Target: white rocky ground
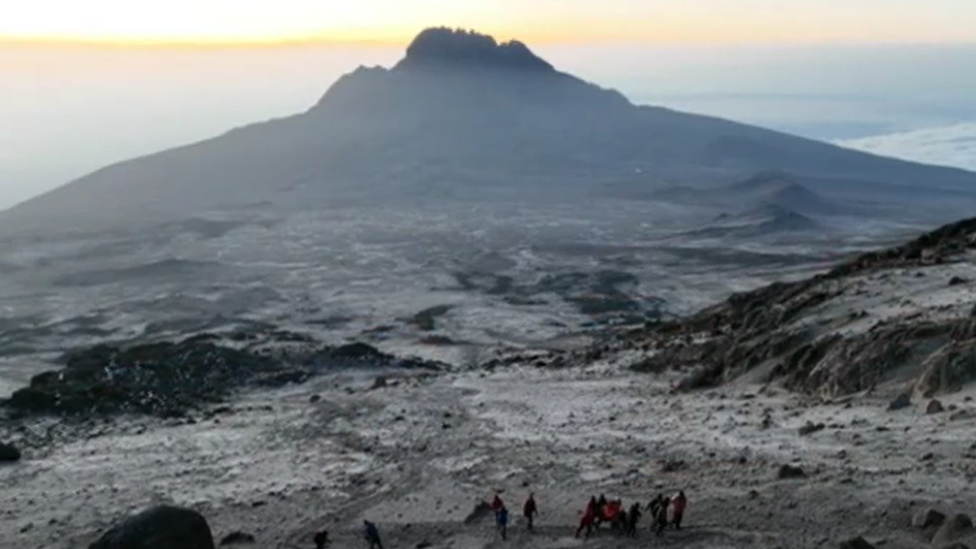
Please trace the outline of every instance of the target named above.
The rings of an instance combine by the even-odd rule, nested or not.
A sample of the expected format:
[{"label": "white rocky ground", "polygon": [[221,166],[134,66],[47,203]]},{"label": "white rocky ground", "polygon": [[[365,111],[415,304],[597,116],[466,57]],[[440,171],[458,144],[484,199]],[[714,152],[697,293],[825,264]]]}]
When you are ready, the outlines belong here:
[{"label": "white rocky ground", "polygon": [[[670,377],[630,373],[625,355],[612,361],[566,370],[540,370],[527,367],[423,377],[392,373],[387,387],[372,388],[378,372],[337,374],[284,390],[246,395],[227,412],[164,423],[138,419],[95,426],[83,440],[28,451],[21,463],[0,468],[0,548],[84,548],[108,525],[130,512],[164,500],[202,510],[218,537],[237,529],[255,534],[258,548],[312,547],[311,536],[316,529],[329,528],[339,547],[361,547],[357,528],[364,516],[379,523],[389,549],[412,548],[426,541],[435,549],[615,547],[762,548],[836,547],[839,541],[860,534],[888,549],[928,547],[927,539],[910,527],[912,513],[930,503],[948,513],[974,510],[976,404],[964,393],[944,399],[948,412],[927,416],[923,402],[897,412],[886,412],[887,402],[867,395],[832,403],[811,403],[782,391],[741,384],[689,395],[669,396]],[[658,492],[682,489],[691,498],[686,530],[655,539],[644,520],[637,540],[624,540],[603,532],[587,541],[573,539],[574,526],[588,497],[600,493],[645,502]],[[477,500],[487,499],[495,488],[504,490],[503,497],[516,514],[527,492],[535,491],[542,511],[539,530],[528,535],[517,520],[510,540],[502,543],[486,518],[465,522]],[[776,480],[776,470],[785,462],[801,466],[809,476],[799,480]],[[827,429],[802,437],[797,430],[808,421],[825,423]],[[662,472],[665,460],[673,463],[674,472]],[[0,426],[1,436],[18,435]]]}]

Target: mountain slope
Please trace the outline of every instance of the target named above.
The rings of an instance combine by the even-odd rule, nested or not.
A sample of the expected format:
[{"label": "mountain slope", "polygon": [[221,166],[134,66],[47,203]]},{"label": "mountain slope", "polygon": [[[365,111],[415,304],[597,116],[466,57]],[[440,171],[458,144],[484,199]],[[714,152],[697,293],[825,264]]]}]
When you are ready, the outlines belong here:
[{"label": "mountain slope", "polygon": [[849,178],[931,190],[952,189],[976,192],[976,174],[883,158],[720,119],[632,105],[625,97],[557,71],[519,42],[498,44],[488,36],[435,28],[420,34],[394,69],[361,68],[337,81],[315,106],[305,113],[240,128],[210,140],[109,166],[0,215],[2,226],[102,225],[106,223],[179,219],[207,209],[238,208],[257,203],[284,208],[317,207],[349,201],[372,202],[449,196],[464,199],[481,199],[502,192],[525,198],[559,196],[563,198],[609,192],[606,185],[613,182],[613,194],[635,197],[664,184],[715,185],[773,168],[820,177]]},{"label": "mountain slope", "polygon": [[865,254],[818,276],[796,282],[778,283],[750,292],[733,295],[728,300],[688,318],[625,336],[629,346],[660,347],[660,351],[636,367],[641,370],[656,371],[668,368],[693,367],[693,372],[680,386],[687,389],[723,383],[745,376],[754,380],[783,382],[788,388],[829,398],[885,388],[927,396],[955,391],[976,380],[976,284],[971,278],[976,269],[976,217],[948,225],[900,247]]}]

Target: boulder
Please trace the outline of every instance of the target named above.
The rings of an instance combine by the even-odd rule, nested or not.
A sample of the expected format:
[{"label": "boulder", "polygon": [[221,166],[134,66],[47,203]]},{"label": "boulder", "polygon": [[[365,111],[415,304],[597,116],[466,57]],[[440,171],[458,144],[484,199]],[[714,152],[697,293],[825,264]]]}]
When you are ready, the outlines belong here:
[{"label": "boulder", "polygon": [[947,517],[942,513],[932,508],[927,508],[921,510],[914,515],[912,522],[912,526],[916,528],[923,529],[941,526]]},{"label": "boulder", "polygon": [[949,284],[950,287],[955,286],[962,285],[968,283],[968,280],[962,277],[958,276],[954,276],[950,279]]},{"label": "boulder", "polygon": [[890,403],[888,407],[888,411],[894,411],[903,409],[911,406],[911,396],[907,393],[902,393],[892,401]]},{"label": "boulder", "polygon": [[108,531],[88,549],[214,549],[214,544],[210,528],[205,518],[194,510],[170,506],[157,506],[130,517]]},{"label": "boulder", "polygon": [[955,514],[945,520],[936,532],[932,540],[932,544],[938,546],[949,544],[972,533],[974,528],[971,518],[963,514]]},{"label": "boulder", "polygon": [[927,404],[926,413],[930,415],[939,414],[944,412],[945,408],[941,402],[941,401],[934,399]]},{"label": "boulder", "polygon": [[875,549],[875,546],[868,542],[862,537],[859,536],[845,541],[840,544],[840,549]]},{"label": "boulder", "polygon": [[19,449],[11,445],[0,442],[0,463],[7,462],[15,462],[20,460],[21,456]]},{"label": "boulder", "polygon": [[223,546],[242,544],[250,544],[256,541],[253,535],[243,532],[233,532],[223,537],[218,545]]},{"label": "boulder", "polygon": [[777,478],[781,480],[805,478],[806,474],[803,469],[797,466],[793,466],[788,464],[783,464],[779,469],[777,473]]}]

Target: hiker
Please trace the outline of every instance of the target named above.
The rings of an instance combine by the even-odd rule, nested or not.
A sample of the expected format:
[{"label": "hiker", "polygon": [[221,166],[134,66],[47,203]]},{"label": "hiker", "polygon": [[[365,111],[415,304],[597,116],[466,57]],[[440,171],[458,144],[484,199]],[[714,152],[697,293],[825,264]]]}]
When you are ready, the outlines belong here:
[{"label": "hiker", "polygon": [[662,535],[668,524],[668,511],[670,504],[670,499],[666,497],[660,497],[659,504],[657,508],[657,513],[654,517],[654,521],[655,531],[658,536]]},{"label": "hiker", "polygon": [[580,522],[575,534],[575,538],[579,538],[580,534],[585,530],[585,537],[588,538],[592,533],[593,526],[596,519],[597,506],[594,498],[591,499],[584,512],[580,520]]},{"label": "hiker", "polygon": [[493,513],[497,515],[500,510],[504,508],[504,504],[500,497],[499,493],[496,492],[491,503],[491,509]]},{"label": "hiker", "polygon": [[523,515],[527,523],[527,529],[532,531],[533,527],[534,517],[538,514],[538,510],[536,502],[534,498],[534,493],[530,493],[523,507]]},{"label": "hiker", "polygon": [[373,523],[367,520],[364,520],[364,536],[370,545],[370,549],[383,549],[383,548],[377,526]]},{"label": "hiker", "polygon": [[676,530],[680,530],[683,515],[687,506],[687,497],[683,491],[679,491],[677,495],[671,500],[672,512],[672,519],[671,524]]},{"label": "hiker", "polygon": [[641,516],[640,508],[640,504],[635,502],[630,508],[629,512],[627,513],[624,531],[625,535],[632,537],[636,537],[637,531],[637,524]]},{"label": "hiker", "polygon": [[649,512],[652,519],[656,521],[658,515],[658,511],[660,507],[663,503],[664,498],[663,494],[659,493],[654,499],[649,502],[646,508]]},{"label": "hiker", "polygon": [[331,543],[328,537],[328,533],[327,529],[322,531],[318,532],[314,535],[313,540],[317,549],[323,549]]},{"label": "hiker", "polygon": [[509,519],[509,514],[507,509],[503,505],[500,509],[495,515],[496,519],[496,524],[501,534],[502,540],[507,540],[507,526]]}]

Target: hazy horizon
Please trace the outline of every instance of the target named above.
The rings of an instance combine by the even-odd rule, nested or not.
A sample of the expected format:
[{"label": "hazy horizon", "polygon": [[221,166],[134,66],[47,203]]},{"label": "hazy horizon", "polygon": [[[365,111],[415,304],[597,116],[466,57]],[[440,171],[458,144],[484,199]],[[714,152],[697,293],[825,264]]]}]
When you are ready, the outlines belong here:
[{"label": "hazy horizon", "polygon": [[[403,46],[302,45],[237,48],[116,48],[10,44],[0,47],[0,68],[7,77],[0,93],[0,208],[9,207],[109,164],[215,136],[237,126],[301,112],[313,105],[337,78],[360,65],[391,65],[402,56]],[[718,116],[888,155],[976,170],[976,75],[966,68],[976,66],[976,45],[694,45],[544,44],[532,48],[559,68],[605,87],[617,88],[635,102]]]}]

